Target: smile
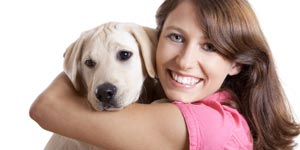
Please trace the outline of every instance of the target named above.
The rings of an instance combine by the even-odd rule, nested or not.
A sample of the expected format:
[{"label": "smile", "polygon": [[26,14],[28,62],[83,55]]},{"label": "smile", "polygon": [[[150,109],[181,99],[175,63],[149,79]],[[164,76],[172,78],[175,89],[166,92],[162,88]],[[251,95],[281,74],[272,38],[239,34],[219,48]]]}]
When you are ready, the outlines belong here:
[{"label": "smile", "polygon": [[188,85],[195,85],[201,81],[201,79],[199,78],[188,76],[186,76],[180,75],[172,71],[170,71],[170,72],[172,79],[181,84]]}]

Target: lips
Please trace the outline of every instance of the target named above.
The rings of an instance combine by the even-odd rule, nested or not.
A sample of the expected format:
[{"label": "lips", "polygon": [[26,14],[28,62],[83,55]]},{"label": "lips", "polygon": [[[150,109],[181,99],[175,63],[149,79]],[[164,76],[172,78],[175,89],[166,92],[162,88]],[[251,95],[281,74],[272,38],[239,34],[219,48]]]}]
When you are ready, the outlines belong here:
[{"label": "lips", "polygon": [[203,79],[199,78],[198,78],[190,76],[182,75],[172,71],[170,71],[171,78],[177,82],[184,85],[195,85],[201,81]]},{"label": "lips", "polygon": [[107,103],[102,103],[102,106],[103,110],[108,111],[114,111],[122,109],[122,107],[118,107]]}]

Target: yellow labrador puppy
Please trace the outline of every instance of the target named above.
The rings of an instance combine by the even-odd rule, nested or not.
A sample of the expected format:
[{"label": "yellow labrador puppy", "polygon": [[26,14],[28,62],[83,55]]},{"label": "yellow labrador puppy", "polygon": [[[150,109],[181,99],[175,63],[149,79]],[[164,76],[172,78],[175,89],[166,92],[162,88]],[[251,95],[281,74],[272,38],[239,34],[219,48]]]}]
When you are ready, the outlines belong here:
[{"label": "yellow labrador puppy", "polygon": [[[98,111],[106,110],[109,111],[118,110],[138,100],[142,89],[143,83],[147,75],[154,79],[155,73],[155,52],[157,37],[155,30],[130,23],[121,23],[111,22],[109,23],[103,24],[91,30],[82,33],[78,39],[68,47],[64,55],[64,70],[65,72],[72,82],[76,90],[82,94],[86,95],[88,100],[88,104],[94,109]],[[99,148],[69,138],[54,134],[46,146],[45,150],[86,150],[99,149]]]}]

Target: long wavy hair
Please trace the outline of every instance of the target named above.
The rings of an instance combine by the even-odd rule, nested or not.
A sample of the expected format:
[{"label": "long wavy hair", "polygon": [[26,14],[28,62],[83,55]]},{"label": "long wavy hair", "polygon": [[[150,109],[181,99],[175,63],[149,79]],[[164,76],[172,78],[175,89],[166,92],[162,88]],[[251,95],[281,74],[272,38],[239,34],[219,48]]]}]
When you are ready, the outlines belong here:
[{"label": "long wavy hair", "polygon": [[[228,76],[225,80],[221,88],[229,90],[233,93],[240,112],[246,119],[251,130],[254,142],[254,149],[259,150],[289,150],[296,146],[294,139],[300,132],[300,126],[294,119],[286,96],[277,75],[271,51],[261,30],[256,16],[249,3],[245,0],[191,0],[194,4],[198,19],[201,28],[208,38],[216,48],[218,53],[227,59],[238,63],[242,66],[240,73],[234,76]],[[158,10],[156,15],[157,27],[160,36],[164,22],[170,12],[179,4],[184,0],[165,0]]]}]

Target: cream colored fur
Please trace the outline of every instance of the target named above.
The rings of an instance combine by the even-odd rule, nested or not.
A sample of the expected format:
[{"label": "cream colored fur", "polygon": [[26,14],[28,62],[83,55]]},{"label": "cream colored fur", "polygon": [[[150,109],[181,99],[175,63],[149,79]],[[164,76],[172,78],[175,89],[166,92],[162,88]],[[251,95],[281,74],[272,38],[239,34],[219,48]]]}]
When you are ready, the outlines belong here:
[{"label": "cream colored fur", "polygon": [[[118,110],[132,103],[137,101],[140,95],[143,83],[147,75],[154,78],[155,74],[155,62],[156,34],[155,30],[130,23],[119,23],[112,22],[103,24],[93,29],[82,33],[78,39],[68,47],[64,55],[64,70],[65,72],[72,82],[76,90],[80,93],[87,96],[88,104],[94,109],[98,111],[107,110]],[[87,144],[73,139],[54,134],[46,146],[45,150],[88,150],[101,149]],[[116,100],[115,107],[104,108],[103,104],[99,101],[95,95],[96,88],[103,83],[110,83],[114,85],[118,88],[115,98]],[[119,58],[120,51],[127,51],[132,53],[132,56],[127,61],[121,61]],[[87,60],[92,60],[96,63],[94,67],[89,67],[85,64]]]}]

